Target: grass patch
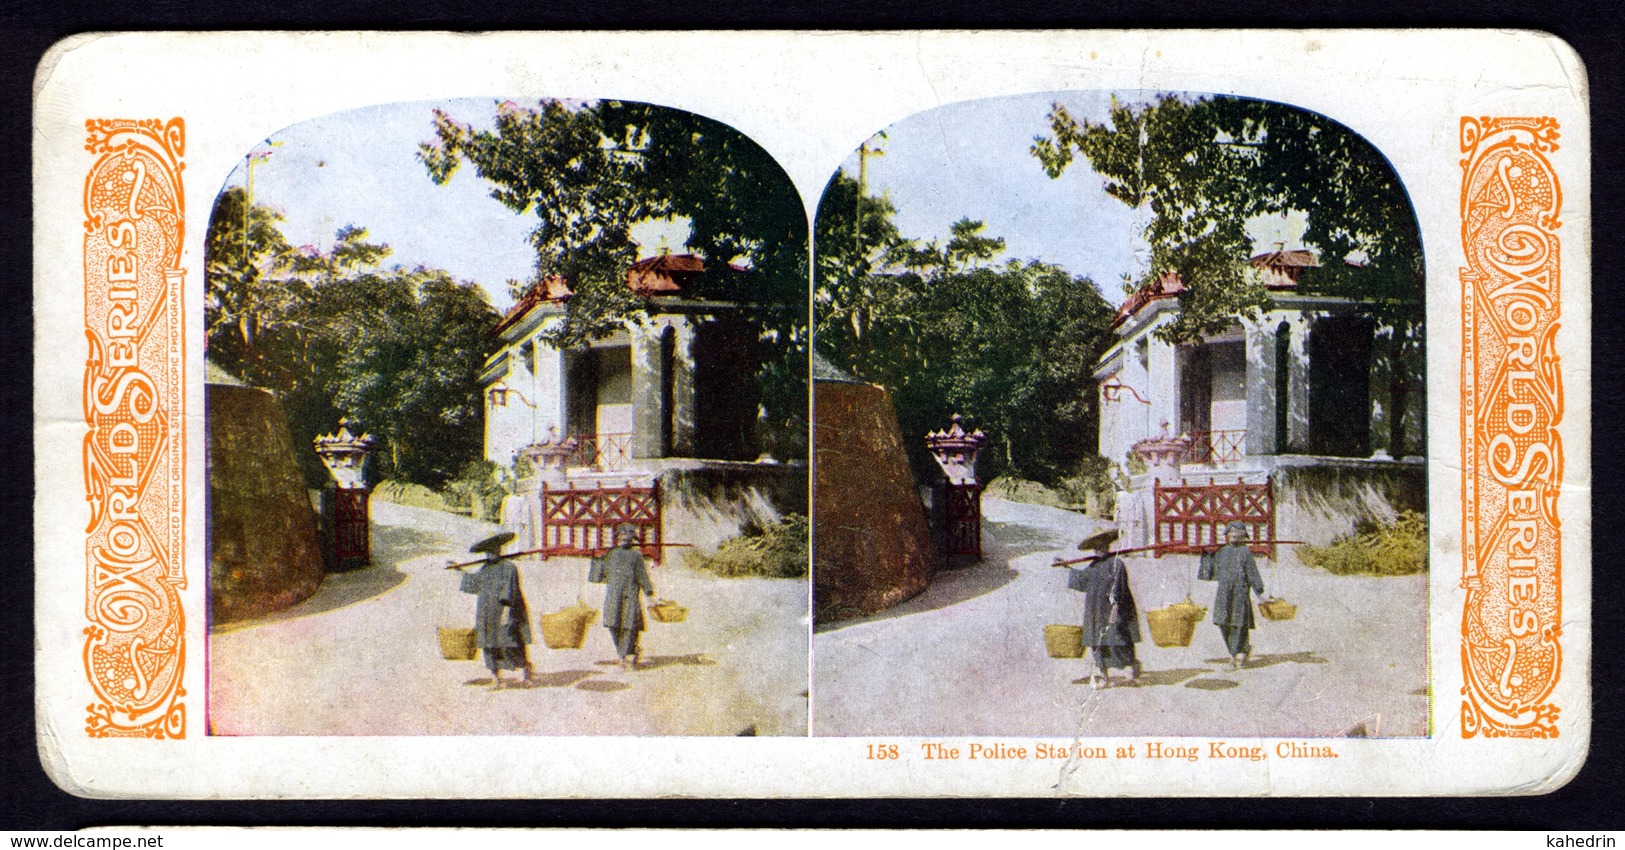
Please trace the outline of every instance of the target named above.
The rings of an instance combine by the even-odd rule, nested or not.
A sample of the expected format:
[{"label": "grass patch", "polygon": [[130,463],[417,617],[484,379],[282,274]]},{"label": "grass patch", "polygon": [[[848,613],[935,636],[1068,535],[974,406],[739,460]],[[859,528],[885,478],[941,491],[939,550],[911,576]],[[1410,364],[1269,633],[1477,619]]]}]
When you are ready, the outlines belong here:
[{"label": "grass patch", "polygon": [[1011,477],[998,477],[987,486],[984,492],[988,495],[1016,502],[1040,505],[1078,511],[1082,511],[1086,505],[1074,495],[1062,490],[1048,487],[1036,481]]},{"label": "grass patch", "polygon": [[1300,545],[1296,551],[1300,560],[1307,565],[1340,575],[1400,576],[1426,572],[1428,551],[1427,517],[1415,511],[1403,511],[1396,522],[1378,525],[1337,538],[1327,546]]},{"label": "grass patch", "polygon": [[806,516],[791,513],[767,528],[748,528],[739,536],[725,540],[713,555],[707,556],[695,549],[684,552],[684,562],[689,568],[708,572],[724,577],[804,578],[807,574],[809,557],[809,524]]},{"label": "grass patch", "polygon": [[424,486],[409,482],[391,479],[380,482],[371,493],[373,499],[411,507],[442,511],[448,510],[445,500],[441,495]]}]

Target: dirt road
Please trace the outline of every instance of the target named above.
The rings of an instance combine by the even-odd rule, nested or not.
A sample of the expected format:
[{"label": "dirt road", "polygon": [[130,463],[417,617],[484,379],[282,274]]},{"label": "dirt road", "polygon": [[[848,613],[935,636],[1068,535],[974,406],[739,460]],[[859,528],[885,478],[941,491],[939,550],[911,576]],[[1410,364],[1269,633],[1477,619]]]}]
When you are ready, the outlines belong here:
[{"label": "dirt road", "polygon": [[[444,513],[378,502],[373,505],[375,567],[329,577],[316,596],[278,615],[211,634],[209,649],[209,720],[212,733],[234,735],[804,735],[806,727],[808,587],[804,580],[720,579],[671,564],[652,570],[660,594],[689,607],[688,621],[676,624],[651,623],[645,635],[645,669],[627,674],[604,662],[616,658],[607,631],[594,623],[582,650],[548,650],[538,638],[530,653],[540,675],[535,687],[490,691],[490,675],[481,662],[447,662],[438,654],[437,626],[472,626],[474,597],[458,591],[457,573],[442,570],[449,559],[466,560],[469,544],[498,530],[495,526]],[[587,559],[522,560],[521,575],[533,617],[581,598],[601,608],[603,587],[585,583]]]},{"label": "dirt road", "polygon": [[1190,647],[1158,648],[1152,641],[1142,613],[1191,596],[1203,606],[1211,605],[1215,584],[1195,581],[1194,556],[1127,559],[1145,640],[1138,648],[1146,672],[1141,686],[1094,691],[1087,683],[1093,660],[1050,659],[1043,643],[1044,624],[1080,622],[1083,596],[1065,588],[1065,572],[1050,565],[1055,556],[1076,557],[1075,544],[1093,528],[1089,521],[1071,512],[989,498],[984,502],[984,562],[940,575],[924,594],[880,615],[821,628],[815,639],[814,735],[875,735],[1184,736],[1315,737],[1337,735],[1359,724],[1384,737],[1427,734],[1426,577],[1340,577],[1302,566],[1290,557],[1283,566],[1259,561],[1268,590],[1300,606],[1294,621],[1261,621],[1253,634],[1254,656],[1249,667],[1232,672],[1217,627],[1201,622]]}]

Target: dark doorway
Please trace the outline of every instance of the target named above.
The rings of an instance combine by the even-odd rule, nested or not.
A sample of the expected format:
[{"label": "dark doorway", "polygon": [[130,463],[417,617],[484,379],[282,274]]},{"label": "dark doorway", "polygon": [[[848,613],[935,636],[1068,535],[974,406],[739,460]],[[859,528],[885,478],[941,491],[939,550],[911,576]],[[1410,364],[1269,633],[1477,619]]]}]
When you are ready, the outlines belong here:
[{"label": "dark doorway", "polygon": [[1212,359],[1207,346],[1199,344],[1179,347],[1178,354],[1180,371],[1179,392],[1179,406],[1180,412],[1179,433],[1192,434],[1211,431],[1211,415],[1213,378]]},{"label": "dark doorway", "polygon": [[696,457],[730,460],[751,460],[757,456],[754,428],[759,401],[754,373],[758,361],[757,330],[741,321],[721,319],[699,325],[696,329],[693,350],[696,372]]},{"label": "dark doorway", "polygon": [[1374,326],[1370,320],[1350,317],[1332,317],[1315,322],[1309,334],[1310,420],[1310,450],[1313,454],[1350,457],[1367,457],[1371,452],[1370,364]]},{"label": "dark doorway", "polygon": [[673,457],[676,453],[675,436],[677,427],[676,418],[675,374],[677,365],[676,358],[676,333],[673,327],[665,327],[660,338],[660,357],[661,453],[661,457]]},{"label": "dark doorway", "polygon": [[568,436],[579,437],[590,437],[597,433],[597,407],[599,367],[597,353],[589,348],[567,354],[568,371],[567,404],[566,416]]}]

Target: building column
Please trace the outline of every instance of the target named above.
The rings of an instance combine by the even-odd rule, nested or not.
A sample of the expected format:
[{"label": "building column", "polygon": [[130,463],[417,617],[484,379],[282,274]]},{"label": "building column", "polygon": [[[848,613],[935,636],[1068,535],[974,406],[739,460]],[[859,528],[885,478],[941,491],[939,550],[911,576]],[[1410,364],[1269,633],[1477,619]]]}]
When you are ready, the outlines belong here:
[{"label": "building column", "polygon": [[665,379],[665,364],[662,356],[660,332],[664,325],[653,323],[635,325],[630,329],[633,420],[632,454],[635,459],[664,457],[663,435],[664,413],[662,402],[662,390]]},{"label": "building column", "polygon": [[1391,457],[1393,404],[1392,391],[1395,370],[1401,365],[1393,362],[1393,356],[1396,351],[1393,336],[1395,332],[1391,326],[1381,325],[1374,329],[1371,347],[1368,390],[1371,416],[1370,444],[1372,457],[1381,458]]},{"label": "building column", "polygon": [[1420,456],[1426,453],[1427,392],[1425,336],[1421,323],[1401,323],[1396,331],[1400,336],[1399,355],[1394,367],[1406,390],[1406,400],[1400,425],[1403,446],[1389,449],[1401,448],[1395,456]]},{"label": "building column", "polygon": [[534,344],[533,362],[529,364],[533,377],[533,385],[526,393],[536,406],[537,428],[536,440],[548,440],[554,429],[561,438],[567,433],[567,378],[565,370],[565,356],[557,349],[539,341]]},{"label": "building column", "polygon": [[669,324],[675,337],[669,368],[673,369],[671,402],[674,408],[670,411],[673,455],[681,457],[691,457],[695,454],[697,442],[697,408],[696,365],[694,353],[696,330],[694,324],[686,318],[680,318]]},{"label": "building column", "polygon": [[1293,314],[1287,320],[1290,336],[1287,348],[1289,361],[1286,365],[1289,373],[1287,398],[1287,453],[1304,453],[1309,443],[1310,428],[1309,405],[1309,376],[1308,345],[1309,323],[1299,314]]},{"label": "building column", "polygon": [[1178,379],[1175,346],[1148,334],[1146,338],[1148,345],[1147,359],[1149,400],[1150,434],[1160,434],[1163,423],[1167,423],[1172,434],[1179,426],[1177,389]]},{"label": "building column", "polygon": [[1277,365],[1277,349],[1275,329],[1279,320],[1271,314],[1266,314],[1259,324],[1243,322],[1245,345],[1245,380],[1247,405],[1246,424],[1247,429],[1245,451],[1248,456],[1273,455],[1276,451]]}]

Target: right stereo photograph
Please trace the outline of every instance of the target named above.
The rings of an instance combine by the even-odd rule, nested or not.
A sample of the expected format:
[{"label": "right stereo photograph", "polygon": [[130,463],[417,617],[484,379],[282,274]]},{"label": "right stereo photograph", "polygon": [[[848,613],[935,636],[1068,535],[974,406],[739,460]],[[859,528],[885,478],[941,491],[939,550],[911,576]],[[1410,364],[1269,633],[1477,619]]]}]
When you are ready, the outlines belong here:
[{"label": "right stereo photograph", "polygon": [[814,733],[819,736],[1208,736],[1317,738],[1430,736],[1425,261],[1412,199],[1384,153],[1336,120],[1286,103],[1183,91],[1061,91],[948,104],[882,128],[851,154],[823,191],[814,226]]}]

